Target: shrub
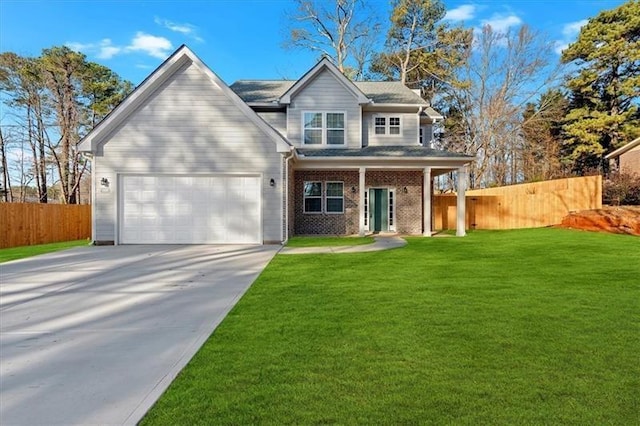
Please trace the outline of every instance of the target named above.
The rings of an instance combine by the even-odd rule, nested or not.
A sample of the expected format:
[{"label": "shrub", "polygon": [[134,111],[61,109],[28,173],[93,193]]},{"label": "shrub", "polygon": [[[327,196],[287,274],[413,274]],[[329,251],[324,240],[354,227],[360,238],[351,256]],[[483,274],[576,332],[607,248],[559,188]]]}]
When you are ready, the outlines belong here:
[{"label": "shrub", "polygon": [[640,205],[640,175],[627,173],[614,173],[603,183],[603,204],[616,205]]}]

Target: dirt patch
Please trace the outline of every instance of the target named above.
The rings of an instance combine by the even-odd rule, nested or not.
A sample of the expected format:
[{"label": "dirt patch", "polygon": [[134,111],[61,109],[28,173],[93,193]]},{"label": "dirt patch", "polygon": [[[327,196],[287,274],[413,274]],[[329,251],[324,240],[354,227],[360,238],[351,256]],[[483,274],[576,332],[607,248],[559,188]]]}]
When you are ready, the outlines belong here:
[{"label": "dirt patch", "polygon": [[623,206],[619,207],[605,207],[601,209],[585,210],[571,213],[562,220],[562,227],[568,228],[615,233],[622,234],[627,234],[640,236],[640,207],[636,206]]}]

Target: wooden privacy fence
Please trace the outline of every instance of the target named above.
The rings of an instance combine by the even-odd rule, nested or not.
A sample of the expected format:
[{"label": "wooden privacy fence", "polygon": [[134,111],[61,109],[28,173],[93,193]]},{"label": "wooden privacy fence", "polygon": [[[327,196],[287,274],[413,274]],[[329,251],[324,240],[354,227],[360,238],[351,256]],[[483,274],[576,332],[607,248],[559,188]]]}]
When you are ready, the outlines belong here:
[{"label": "wooden privacy fence", "polygon": [[[562,219],[572,211],[602,208],[602,176],[589,176],[554,180],[478,190],[470,190],[466,192],[466,229],[510,229],[551,226],[561,223]],[[456,194],[446,194],[434,196],[433,210],[434,214],[434,229],[456,229]]]},{"label": "wooden privacy fence", "polygon": [[0,248],[4,248],[84,239],[91,237],[91,205],[83,205],[41,204],[34,203],[0,203]]}]

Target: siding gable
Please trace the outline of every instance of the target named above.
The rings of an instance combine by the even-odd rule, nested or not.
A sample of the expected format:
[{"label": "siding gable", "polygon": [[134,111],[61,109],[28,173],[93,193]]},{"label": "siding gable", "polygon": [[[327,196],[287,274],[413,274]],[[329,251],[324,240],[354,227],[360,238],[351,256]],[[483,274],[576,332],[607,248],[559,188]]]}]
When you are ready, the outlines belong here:
[{"label": "siding gable", "polygon": [[253,153],[258,155],[276,151],[275,145],[269,141],[269,136],[255,124],[248,120],[246,116],[223,92],[220,86],[209,80],[196,65],[192,64],[182,68],[146,99],[144,103],[129,115],[124,122],[105,139],[104,152],[108,153],[131,150],[143,150],[145,155],[140,154],[135,157],[145,161],[150,160],[159,165],[173,165],[177,167],[184,161],[196,164],[204,162],[210,164],[219,156],[239,158],[243,161],[259,162],[261,158],[251,158]]},{"label": "siding gable", "polygon": [[303,112],[321,111],[342,112],[346,113],[346,143],[345,147],[354,148],[361,147],[361,108],[358,102],[358,97],[344,86],[329,70],[323,69],[291,98],[291,103],[288,108],[287,121],[287,135],[290,142],[297,146],[302,146],[302,116]]},{"label": "siding gable", "polygon": [[[271,136],[252,120],[248,119],[245,111],[229,98],[224,88],[212,81],[204,70],[195,63],[188,63],[178,69],[154,91],[134,110],[129,112],[119,126],[106,135],[94,157],[95,188],[94,219],[95,238],[99,241],[117,241],[116,230],[117,226],[119,195],[119,176],[126,174],[177,174],[181,175],[242,173],[260,174],[262,182],[263,237],[265,241],[279,241],[281,237],[282,219],[281,155]],[[98,183],[102,177],[114,183],[108,191],[99,190]],[[269,185],[273,177],[277,183],[274,188]]]}]

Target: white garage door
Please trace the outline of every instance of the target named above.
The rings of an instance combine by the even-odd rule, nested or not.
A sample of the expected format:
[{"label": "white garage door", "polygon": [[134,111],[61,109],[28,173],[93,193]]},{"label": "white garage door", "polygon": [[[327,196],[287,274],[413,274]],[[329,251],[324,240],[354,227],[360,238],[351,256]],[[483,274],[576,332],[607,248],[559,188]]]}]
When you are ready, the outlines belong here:
[{"label": "white garage door", "polygon": [[252,176],[122,176],[121,185],[120,244],[207,244],[230,243],[261,243],[260,208],[261,204],[260,187],[260,178]]}]

